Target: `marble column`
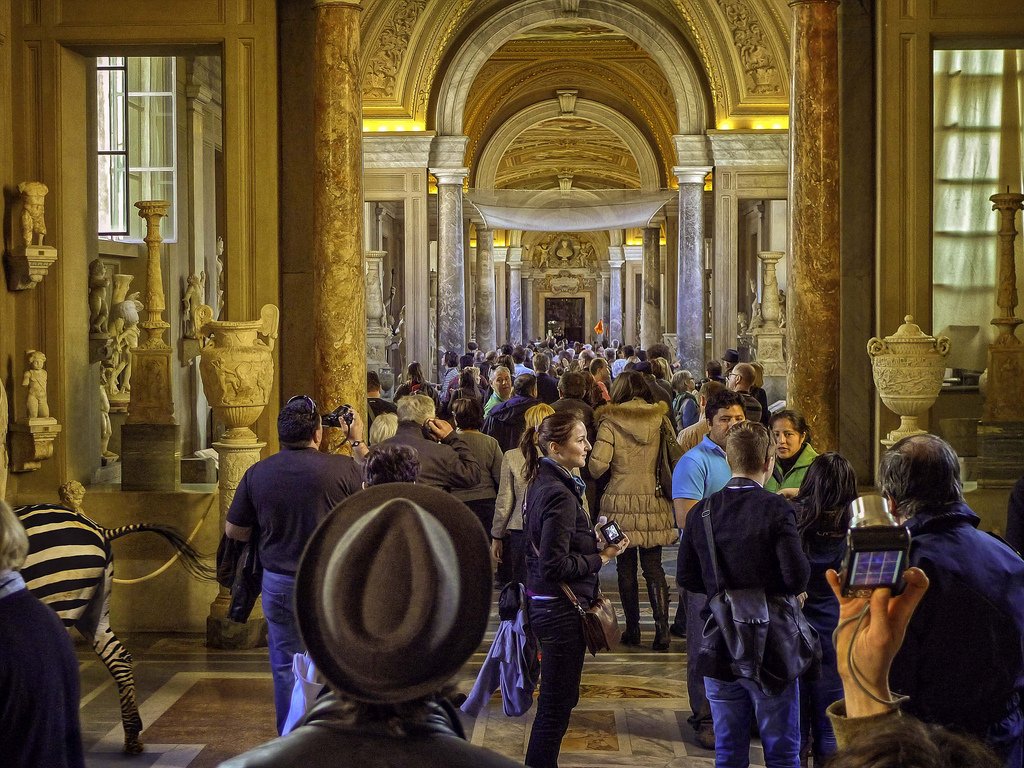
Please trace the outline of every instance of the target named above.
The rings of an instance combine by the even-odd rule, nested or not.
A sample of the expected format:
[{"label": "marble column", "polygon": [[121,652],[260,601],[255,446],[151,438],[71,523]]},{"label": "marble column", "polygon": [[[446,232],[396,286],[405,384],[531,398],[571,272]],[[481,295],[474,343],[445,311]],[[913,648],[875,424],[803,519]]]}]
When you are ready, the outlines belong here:
[{"label": "marble column", "polygon": [[646,227],[643,231],[642,305],[640,310],[641,318],[641,333],[640,344],[643,349],[647,349],[652,345],[661,342],[662,330],[660,319],[660,268],[659,247],[660,229],[653,227]]},{"label": "marble column", "polygon": [[710,168],[674,168],[679,181],[677,288],[676,315],[676,353],[682,368],[690,371],[699,378],[705,370],[705,343],[707,310],[705,304],[704,275],[704,207],[703,202],[705,178]]},{"label": "marble column", "polygon": [[535,323],[537,308],[537,301],[535,293],[535,277],[532,275],[526,278],[526,290],[524,300],[523,338],[526,343],[536,336]]},{"label": "marble column", "polygon": [[793,67],[790,116],[790,230],[792,239],[787,318],[788,337],[788,399],[792,407],[803,412],[814,432],[816,449],[830,451],[839,448],[838,433],[840,330],[840,200],[837,0],[791,0],[794,22],[791,44]]},{"label": "marble column", "polygon": [[495,278],[493,229],[477,226],[476,278],[476,327],[475,332],[476,340],[481,349],[488,351],[497,348],[495,321]]},{"label": "marble column", "polygon": [[464,290],[465,280],[463,208],[463,180],[468,172],[465,168],[452,169],[431,169],[437,180],[438,198],[438,358],[442,357],[445,352],[454,351],[461,355],[466,348],[466,299]]},{"label": "marble column", "polygon": [[522,247],[510,247],[508,254],[508,265],[509,327],[508,342],[512,344],[521,344],[523,339],[523,312],[521,267]]},{"label": "marble column", "polygon": [[[312,289],[314,358],[313,362],[314,396],[321,410],[328,411],[348,402],[365,414],[366,325],[363,241],[362,146],[360,71],[359,0],[314,0],[315,16],[313,63],[314,108],[313,113],[314,150],[312,187],[314,210],[313,271]],[[341,436],[328,435],[328,450],[336,449]]]},{"label": "marble column", "polygon": [[625,341],[623,334],[623,270],[625,262],[621,258],[609,260],[610,274],[608,331],[610,341],[619,340],[623,345]]}]

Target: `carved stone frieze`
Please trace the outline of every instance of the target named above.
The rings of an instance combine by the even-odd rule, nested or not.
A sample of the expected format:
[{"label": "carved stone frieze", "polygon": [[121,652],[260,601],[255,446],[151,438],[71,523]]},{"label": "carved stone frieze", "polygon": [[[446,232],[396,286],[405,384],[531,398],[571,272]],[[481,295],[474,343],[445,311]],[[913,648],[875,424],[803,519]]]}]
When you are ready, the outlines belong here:
[{"label": "carved stone frieze", "polygon": [[745,0],[716,0],[718,6],[727,19],[732,37],[744,71],[747,77],[750,94],[767,96],[777,95],[782,92],[781,80],[778,68],[770,51],[762,28],[756,14]]},{"label": "carved stone frieze", "polygon": [[365,66],[362,83],[363,98],[386,98],[393,97],[396,90],[397,76],[408,47],[411,36],[417,20],[427,4],[427,0],[399,0],[394,4],[392,14],[385,23],[378,36],[375,49]]}]

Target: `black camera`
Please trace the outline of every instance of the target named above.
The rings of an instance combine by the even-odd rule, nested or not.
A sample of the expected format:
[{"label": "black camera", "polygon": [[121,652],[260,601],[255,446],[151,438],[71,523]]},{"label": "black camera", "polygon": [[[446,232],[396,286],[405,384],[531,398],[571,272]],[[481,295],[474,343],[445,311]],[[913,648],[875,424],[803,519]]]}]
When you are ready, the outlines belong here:
[{"label": "black camera", "polygon": [[903,574],[908,564],[911,539],[910,533],[905,527],[898,525],[889,513],[884,500],[878,496],[865,496],[857,499],[851,504],[852,516],[841,573],[842,593],[844,597],[869,597],[873,590],[879,588],[890,588],[897,594],[903,587]]},{"label": "black camera", "polygon": [[598,527],[606,542],[610,545],[615,546],[625,538],[625,535],[615,521],[610,521]]},{"label": "black camera", "polygon": [[343,423],[347,427],[351,427],[355,415],[351,405],[345,404],[328,413],[320,415],[324,427],[341,428]]}]

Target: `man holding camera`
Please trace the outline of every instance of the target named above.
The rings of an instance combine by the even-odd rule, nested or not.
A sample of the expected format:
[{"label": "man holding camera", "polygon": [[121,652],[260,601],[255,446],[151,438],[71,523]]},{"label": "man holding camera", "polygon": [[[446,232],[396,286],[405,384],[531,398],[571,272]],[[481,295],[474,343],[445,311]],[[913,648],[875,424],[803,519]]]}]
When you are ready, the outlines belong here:
[{"label": "man holding camera", "polygon": [[893,663],[890,676],[891,690],[910,697],[902,709],[922,720],[971,734],[984,741],[1011,768],[1021,768],[1024,719],[1021,708],[1024,689],[1024,560],[1002,541],[977,529],[980,519],[964,502],[957,455],[946,442],[932,435],[919,435],[900,440],[881,459],[878,482],[896,520],[904,523],[911,535],[910,565],[921,568],[931,583],[907,629],[906,640]]},{"label": "man holding camera", "polygon": [[[281,451],[255,464],[246,471],[233,497],[225,526],[225,536],[247,542],[255,530],[259,543],[259,556],[263,567],[262,604],[268,627],[268,646],[273,677],[277,726],[279,734],[288,712],[294,683],[292,656],[305,650],[296,623],[293,608],[295,575],[300,557],[311,535],[321,521],[337,504],[361,489],[362,474],[352,457],[319,452],[324,430],[321,416],[312,398],[302,395],[290,399],[278,414],[278,429]],[[366,449],[362,441],[363,423],[357,412],[350,412],[351,422],[342,413],[339,420],[355,454],[365,456]]]}]

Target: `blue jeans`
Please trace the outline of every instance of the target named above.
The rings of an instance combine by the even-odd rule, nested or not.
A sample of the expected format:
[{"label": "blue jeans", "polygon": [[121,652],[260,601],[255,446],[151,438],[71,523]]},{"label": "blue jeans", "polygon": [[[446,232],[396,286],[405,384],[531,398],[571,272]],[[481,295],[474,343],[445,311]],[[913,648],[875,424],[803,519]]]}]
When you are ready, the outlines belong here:
[{"label": "blue jeans", "polygon": [[264,570],[262,582],[262,605],[268,626],[268,640],[270,664],[273,677],[277,731],[280,735],[288,713],[295,680],[292,668],[292,657],[305,650],[294,616],[294,577],[275,573]]},{"label": "blue jeans", "polygon": [[578,702],[580,685],[586,647],[578,612],[566,598],[559,597],[551,600],[530,599],[528,603],[528,615],[532,630],[538,640],[541,656],[541,677],[536,716],[531,731],[525,762],[531,768],[556,768],[562,739],[568,727],[572,710]]},{"label": "blue jeans", "polygon": [[762,693],[754,682],[742,679],[731,683],[705,676],[706,692],[713,716],[716,740],[715,768],[747,768],[749,764],[750,735],[753,725],[757,724],[762,742],[766,768],[799,768],[800,729],[799,712],[799,682],[795,681],[780,694],[771,696]]}]

